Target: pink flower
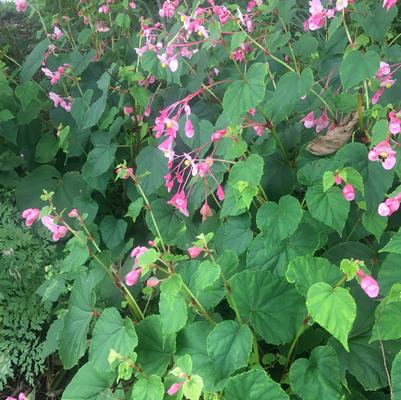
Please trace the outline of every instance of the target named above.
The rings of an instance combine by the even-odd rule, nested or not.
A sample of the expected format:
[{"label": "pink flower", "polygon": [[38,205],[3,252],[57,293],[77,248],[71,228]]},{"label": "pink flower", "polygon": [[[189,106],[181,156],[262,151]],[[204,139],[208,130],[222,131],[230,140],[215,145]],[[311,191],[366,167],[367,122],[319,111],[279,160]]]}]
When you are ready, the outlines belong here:
[{"label": "pink flower", "polygon": [[198,257],[204,250],[203,248],[195,247],[191,247],[187,250],[191,259],[194,259]]},{"label": "pink flower", "polygon": [[73,208],[75,209],[73,209],[68,213],[68,217],[72,218],[76,218],[79,217],[79,213],[78,213],[77,209]]},{"label": "pink flower", "polygon": [[219,185],[216,192],[217,196],[220,201],[224,201],[225,195],[224,196],[224,191],[221,185]]},{"label": "pink flower", "polygon": [[132,106],[124,106],[123,109],[124,114],[127,116],[131,115],[132,114],[134,110]]},{"label": "pink flower", "polygon": [[391,73],[391,69],[388,63],[382,61],[381,60],[379,69],[376,73],[375,76],[378,78],[385,76]]},{"label": "pink flower", "polygon": [[400,198],[396,196],[396,197],[387,199],[383,202],[379,204],[378,209],[378,214],[381,216],[390,216],[398,210],[400,206]]},{"label": "pink flower", "polygon": [[248,110],[248,114],[252,116],[255,116],[256,112],[256,109],[254,108],[252,108]]},{"label": "pink flower", "polygon": [[380,88],[372,97],[372,103],[373,105],[377,104],[380,99],[380,98],[384,92],[384,88]]},{"label": "pink flower", "polygon": [[25,12],[28,6],[28,5],[25,0],[17,0],[15,1],[16,5],[16,11],[19,12]]},{"label": "pink flower", "polygon": [[110,9],[107,5],[103,5],[99,7],[98,11],[99,13],[108,14],[110,13]]},{"label": "pink flower", "polygon": [[[26,397],[24,393],[22,392],[20,392],[18,396],[18,399],[19,400],[26,400]],[[13,398],[15,397],[8,396],[5,400],[17,400],[17,399]]]},{"label": "pink flower", "polygon": [[393,168],[396,163],[396,153],[391,147],[388,141],[382,141],[372,148],[368,154],[368,159],[371,161],[377,161],[377,160],[381,161],[384,169],[389,170]]},{"label": "pink flower", "polygon": [[397,2],[397,0],[384,0],[383,3],[382,7],[384,8],[388,8],[387,9],[388,12]]},{"label": "pink flower", "polygon": [[183,190],[182,192],[178,192],[166,203],[173,206],[179,210],[184,216],[189,217],[189,213],[187,209],[187,199]]},{"label": "pink flower", "polygon": [[380,288],[376,280],[370,276],[365,274],[360,268],[357,272],[357,274],[360,278],[360,283],[361,287],[366,294],[371,298],[374,298],[378,296]]},{"label": "pink flower", "polygon": [[213,213],[210,207],[206,201],[203,206],[202,206],[200,210],[200,214],[202,215],[202,222],[204,222],[207,218],[212,216],[213,214]]},{"label": "pink flower", "polygon": [[352,185],[348,184],[346,184],[343,189],[342,192],[344,198],[348,201],[350,201],[354,200],[355,196],[355,191]]},{"label": "pink flower", "polygon": [[180,390],[182,385],[183,385],[185,381],[179,383],[175,383],[167,390],[167,394],[170,396],[173,396],[175,394]]},{"label": "pink flower", "polygon": [[57,25],[55,27],[54,25],[53,35],[52,33],[51,37],[53,40],[57,40],[63,37],[64,36],[63,31],[60,30]]},{"label": "pink flower", "polygon": [[57,241],[65,236],[68,231],[66,227],[55,224],[53,218],[49,216],[43,216],[41,220],[42,224],[46,227],[53,233],[52,238],[55,241]]},{"label": "pink flower", "polygon": [[141,246],[136,246],[132,251],[130,255],[131,258],[135,258],[135,265],[138,265],[139,257],[143,254],[148,250],[147,247]]},{"label": "pink flower", "polygon": [[155,287],[159,285],[160,281],[158,278],[154,277],[150,277],[147,281],[146,285],[151,288]]},{"label": "pink flower", "polygon": [[[125,173],[122,177],[121,175],[121,179],[127,180],[130,176],[132,173],[133,175],[133,168],[125,168]],[[115,172],[116,172],[117,175],[121,173],[119,172],[123,170],[122,168],[117,168]]]},{"label": "pink flower", "polygon": [[213,143],[215,141],[220,141],[225,134],[226,134],[227,130],[225,129],[223,130],[219,130],[213,133],[212,138]]},{"label": "pink flower", "polygon": [[129,6],[131,9],[135,9],[137,6],[135,2],[129,2]]},{"label": "pink flower", "polygon": [[389,115],[390,120],[389,127],[390,132],[394,135],[400,133],[401,131],[401,122],[400,120],[394,112],[390,112]]},{"label": "pink flower", "polygon": [[26,226],[31,226],[39,216],[40,214],[40,209],[30,208],[25,210],[24,210],[21,217],[27,220],[25,222]]},{"label": "pink flower", "polygon": [[127,286],[134,286],[141,274],[142,270],[141,268],[137,268],[130,271],[125,277],[125,281]]},{"label": "pink flower", "polygon": [[306,115],[301,121],[304,124],[305,128],[311,128],[313,127],[315,123],[314,116],[314,112],[312,111]]},{"label": "pink flower", "polygon": [[336,174],[334,180],[335,178],[335,181],[336,185],[340,185],[342,182],[342,180],[338,174]]},{"label": "pink flower", "polygon": [[193,125],[189,118],[187,118],[185,124],[185,134],[188,138],[192,138],[194,135],[194,130]]},{"label": "pink flower", "polygon": [[168,63],[169,69],[170,69],[172,73],[173,72],[177,71],[178,67],[178,62],[176,58],[174,57],[170,59]]},{"label": "pink flower", "polygon": [[217,15],[221,24],[223,25],[229,21],[230,16],[229,12],[227,8],[223,6],[214,6],[213,8],[213,12]]},{"label": "pink flower", "polygon": [[336,9],[337,11],[341,11],[347,7],[348,5],[348,0],[337,0],[336,5]]},{"label": "pink flower", "polygon": [[326,111],[326,109],[321,115],[315,122],[316,126],[316,132],[319,133],[324,129],[328,127],[329,123],[329,120]]}]

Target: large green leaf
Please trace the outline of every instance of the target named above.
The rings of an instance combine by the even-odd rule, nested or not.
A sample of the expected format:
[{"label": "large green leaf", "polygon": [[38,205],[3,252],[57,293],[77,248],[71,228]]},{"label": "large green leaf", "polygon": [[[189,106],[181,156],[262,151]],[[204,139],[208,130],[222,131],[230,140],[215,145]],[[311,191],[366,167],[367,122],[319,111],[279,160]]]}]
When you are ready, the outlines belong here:
[{"label": "large green leaf", "polygon": [[329,344],[336,350],[338,358],[340,362],[340,369],[345,377],[345,370],[354,375],[366,390],[375,390],[387,386],[388,383],[385,371],[383,367],[383,356],[379,342],[369,343],[370,337],[370,333],[365,333],[365,334],[349,338],[349,352],[347,352],[339,342],[334,339],[330,339]]},{"label": "large green leaf", "polygon": [[295,72],[287,72],[281,77],[279,81],[272,97],[265,105],[265,109],[269,117],[273,122],[277,123],[279,122],[292,112],[297,102],[301,101],[301,98],[309,93],[312,87],[314,81],[313,76],[313,71],[309,68],[305,68],[300,75]]},{"label": "large green leaf", "polygon": [[229,281],[229,285],[231,289],[231,296],[237,307],[241,316],[244,321],[249,321],[255,330],[267,343],[278,344],[284,344],[289,342],[294,336],[301,323],[305,317],[306,311],[303,298],[298,293],[294,287],[287,283],[285,279],[263,270],[248,270],[234,275]]},{"label": "large green leaf", "polygon": [[337,339],[338,339],[348,352],[349,349],[347,340],[356,316],[356,305],[354,300],[347,290],[341,287],[334,288],[329,284],[322,282],[318,282],[311,286],[308,291],[306,303],[308,310],[314,321],[323,327]]},{"label": "large green leaf", "polygon": [[44,57],[45,53],[48,49],[50,42],[48,38],[45,38],[37,44],[31,52],[26,58],[22,66],[22,69],[20,73],[20,78],[22,83],[29,81],[34,75],[37,71],[41,65]]},{"label": "large green leaf", "polygon": [[309,188],[306,194],[306,201],[309,211],[313,217],[336,230],[340,235],[345,225],[349,212],[350,207],[349,202],[345,200],[339,188],[333,187],[324,192],[323,191],[322,185],[316,185]]},{"label": "large green leaf", "polygon": [[87,337],[90,323],[92,319],[95,303],[95,294],[93,290],[93,278],[82,274],[75,282],[71,294],[69,301],[69,306],[68,311],[64,320],[64,327],[59,337],[58,344],[60,357],[63,363],[64,369],[70,369],[77,364],[81,357],[86,353]]},{"label": "large green leaf", "polygon": [[287,196],[281,197],[279,203],[271,202],[267,202],[258,210],[256,218],[257,225],[264,235],[268,236],[270,240],[280,240],[288,237],[295,232],[302,218],[302,210],[297,199],[288,195]]},{"label": "large green leaf", "polygon": [[250,228],[250,219],[248,215],[242,215],[240,216],[228,218],[224,224],[221,224],[217,231],[215,236],[216,246],[220,252],[227,250],[232,250],[235,254],[239,255],[245,252],[253,238],[253,234]]},{"label": "large green leaf", "polygon": [[183,295],[183,282],[181,276],[176,274],[163,281],[160,288],[160,292],[159,306],[161,321],[161,325],[164,338],[177,332],[185,326],[187,319],[187,307],[185,299]]},{"label": "large green leaf", "polygon": [[379,67],[380,58],[378,53],[374,51],[368,51],[364,53],[354,50],[345,55],[344,59],[340,67],[340,77],[345,89],[348,89],[358,84],[364,80],[367,80],[372,78]]},{"label": "large green leaf", "polygon": [[328,400],[338,400],[342,398],[342,391],[340,378],[339,361],[333,348],[329,346],[319,346],[312,351],[309,359],[302,358],[295,361],[292,365],[289,372],[289,378],[291,386],[295,393],[305,400],[323,399]]},{"label": "large green leaf", "polygon": [[279,384],[274,381],[261,369],[252,369],[250,371],[237,375],[229,380],[225,389],[223,400],[259,400],[263,399],[282,400],[288,400],[289,398],[287,394],[282,390]]},{"label": "large green leaf", "polygon": [[400,256],[397,254],[389,254],[384,260],[379,269],[378,277],[378,281],[380,288],[380,293],[385,296],[389,294],[392,286],[397,283],[401,283],[401,279]]},{"label": "large green leaf", "polygon": [[297,230],[290,237],[280,241],[270,240],[269,236],[260,235],[256,236],[249,247],[247,257],[247,268],[254,268],[268,269],[281,276],[285,275],[288,264],[291,260],[301,255],[313,255],[318,248],[320,243],[320,238],[316,229],[307,223],[301,223]]},{"label": "large green leaf", "polygon": [[156,375],[152,375],[148,377],[142,377],[138,379],[135,383],[133,387],[131,398],[134,400],[162,400],[164,396],[164,386],[162,382],[160,377]]},{"label": "large green leaf", "polygon": [[309,289],[312,285],[318,282],[324,282],[334,286],[343,276],[343,274],[336,265],[332,264],[326,259],[318,257],[308,256],[302,256],[296,258],[289,263],[286,274],[287,282],[294,283],[299,292],[304,296],[306,296]]},{"label": "large green leaf", "polygon": [[178,333],[177,340],[177,355],[190,355],[192,362],[192,372],[201,376],[205,386],[205,390],[211,392],[220,391],[224,385],[227,377],[223,376],[222,372],[210,359],[207,352],[207,339],[209,332],[213,329],[213,325],[205,321],[198,321],[186,326],[183,330]]},{"label": "large green leaf", "polygon": [[64,391],[62,396],[62,400],[102,400],[110,398],[117,399],[116,394],[111,390],[115,379],[115,372],[98,372],[93,365],[87,363],[80,368]]},{"label": "large green leaf", "polygon": [[373,328],[371,341],[380,340],[392,340],[401,338],[401,284],[397,283],[392,287],[388,296],[380,303],[375,312],[375,323]]},{"label": "large green leaf", "polygon": [[121,219],[117,219],[113,216],[107,215],[109,216],[104,217],[100,224],[100,228],[102,239],[106,245],[109,249],[113,249],[122,243],[124,239],[128,224],[127,222]]},{"label": "large green leaf", "polygon": [[217,369],[221,371],[222,376],[228,377],[235,371],[247,365],[249,355],[251,351],[253,338],[252,333],[247,325],[239,325],[236,321],[228,320],[218,323],[209,334],[207,338],[207,352],[215,367]]},{"label": "large green leaf", "polygon": [[401,398],[401,351],[400,351],[395,358],[392,365],[391,374],[392,389],[393,395],[392,400],[397,400]]},{"label": "large green leaf", "polygon": [[145,146],[139,153],[136,159],[137,169],[136,173],[140,178],[141,185],[145,193],[149,195],[155,192],[157,188],[161,186],[164,182],[163,176],[167,175],[168,171],[167,164],[167,160],[161,151],[152,146]]},{"label": "large green leaf", "polygon": [[137,360],[145,373],[150,374],[162,375],[165,371],[175,350],[175,336],[170,334],[167,338],[163,338],[161,326],[161,320],[159,315],[153,315],[146,318],[137,325],[136,328],[139,344],[138,342],[137,352],[138,356]]},{"label": "large green leaf", "polygon": [[[165,200],[159,199],[151,202],[151,208],[162,237],[165,243],[170,244],[175,244],[181,235],[185,233],[186,229],[186,225],[184,221],[178,217],[173,207],[168,205]],[[149,211],[146,214],[146,221],[148,226],[155,236],[156,237],[159,235],[155,227]]]},{"label": "large green leaf", "polygon": [[265,77],[267,73],[267,68],[266,64],[260,63],[254,63],[249,69],[244,80],[235,81],[229,86],[224,95],[223,102],[223,106],[224,112],[227,118],[232,121],[236,121],[239,120],[241,114],[247,111],[251,108],[254,108],[263,100],[265,92]]},{"label": "large green leaf", "polygon": [[385,247],[380,250],[380,252],[386,252],[398,254],[401,254],[401,230],[395,234],[386,245]]},{"label": "large green leaf", "polygon": [[138,340],[133,323],[129,318],[122,319],[117,309],[113,308],[108,308],[103,311],[94,328],[89,350],[89,359],[90,361],[98,371],[106,371],[110,369],[108,358],[111,349],[122,355],[126,356],[133,352],[138,342]]}]

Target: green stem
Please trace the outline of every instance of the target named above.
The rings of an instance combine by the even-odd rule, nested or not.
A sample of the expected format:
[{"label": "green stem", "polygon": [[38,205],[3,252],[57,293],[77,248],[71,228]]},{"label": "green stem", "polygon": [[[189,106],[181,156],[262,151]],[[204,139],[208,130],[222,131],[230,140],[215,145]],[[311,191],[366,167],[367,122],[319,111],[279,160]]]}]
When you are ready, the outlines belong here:
[{"label": "green stem", "polygon": [[367,82],[368,81],[364,80],[364,84],[365,96],[366,109],[369,110],[369,96]]},{"label": "green stem", "polygon": [[273,137],[275,141],[278,146],[284,160],[289,161],[288,155],[284,146],[274,126],[270,129],[270,130]]},{"label": "green stem", "polygon": [[254,353],[255,363],[256,364],[260,366],[260,359],[258,345],[256,335],[257,334],[253,333],[253,349]]},{"label": "green stem", "polygon": [[348,27],[346,23],[345,15],[345,11],[344,10],[342,11],[343,15],[343,23],[346,33],[348,40],[350,43],[351,47],[353,47],[354,48],[355,46],[351,37],[350,34]]},{"label": "green stem", "polygon": [[286,361],[284,369],[287,371],[291,359],[296,346],[299,339],[305,330],[308,323],[311,317],[312,316],[308,315],[306,317],[299,328],[292,342],[288,352]]}]

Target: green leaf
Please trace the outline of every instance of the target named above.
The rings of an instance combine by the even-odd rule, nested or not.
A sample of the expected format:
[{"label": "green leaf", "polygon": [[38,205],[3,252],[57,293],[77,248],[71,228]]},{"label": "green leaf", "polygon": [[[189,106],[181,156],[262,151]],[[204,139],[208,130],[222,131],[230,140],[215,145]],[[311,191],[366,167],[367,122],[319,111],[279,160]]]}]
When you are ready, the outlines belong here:
[{"label": "green leaf", "polygon": [[401,398],[401,351],[400,351],[395,358],[392,365],[391,374],[392,389],[393,395],[392,400],[396,400]]},{"label": "green leaf", "polygon": [[272,240],[281,240],[288,237],[295,232],[302,218],[303,213],[299,201],[291,196],[287,195],[280,198],[280,200],[278,204],[274,202],[267,202],[258,210],[256,218],[257,225],[264,235],[268,236]]},{"label": "green leaf", "polygon": [[47,163],[51,162],[56,155],[59,149],[58,139],[53,135],[44,133],[41,136],[39,141],[36,146],[35,157],[36,161],[40,163]]},{"label": "green leaf", "polygon": [[48,38],[45,38],[35,46],[31,52],[26,58],[22,66],[22,69],[20,73],[20,79],[22,83],[29,81],[34,75],[37,71],[41,65],[44,57],[45,53],[48,49],[50,42]]},{"label": "green leaf", "polygon": [[197,375],[191,375],[189,379],[186,380],[183,386],[183,393],[186,398],[190,400],[199,400],[202,392],[203,385],[203,381],[201,377]]},{"label": "green leaf", "polygon": [[336,230],[340,235],[345,225],[349,212],[350,204],[343,197],[340,189],[336,187],[333,187],[324,192],[321,185],[316,185],[309,188],[306,194],[306,201],[309,211],[313,217]]},{"label": "green leaf", "polygon": [[163,281],[160,288],[161,294],[160,292],[159,306],[162,331],[164,338],[179,331],[185,326],[187,319],[187,307],[182,288],[183,284],[182,278],[177,273],[166,280]]},{"label": "green leaf", "polygon": [[347,259],[343,259],[340,264],[340,268],[347,277],[347,281],[354,279],[355,276],[357,272],[360,268],[358,262],[351,260]]},{"label": "green leaf", "polygon": [[246,33],[244,32],[237,32],[235,33],[234,33],[231,39],[231,51],[233,51],[237,49],[246,39]]},{"label": "green leaf", "polygon": [[5,122],[6,122],[15,118],[14,116],[9,110],[5,109],[0,111],[0,123]]},{"label": "green leaf", "polygon": [[211,324],[205,321],[197,321],[187,326],[177,334],[177,355],[190,355],[192,362],[192,372],[201,376],[205,386],[205,390],[211,392],[223,390],[222,389],[227,377],[222,375],[222,371],[216,367],[209,357],[206,349],[207,337],[209,333],[213,328]]},{"label": "green leaf", "polygon": [[395,235],[391,237],[390,241],[387,243],[385,247],[378,251],[381,252],[386,252],[398,254],[401,254],[401,229],[400,231],[395,234]]},{"label": "green leaf", "polygon": [[326,171],[323,176],[323,192],[325,192],[333,186],[335,182],[335,177],[333,172],[331,171]]},{"label": "green leaf", "polygon": [[82,171],[86,178],[91,178],[98,177],[106,172],[114,162],[115,154],[118,148],[117,144],[105,142],[106,143],[102,143],[96,144],[94,148],[88,153],[86,161],[82,168]]},{"label": "green leaf", "polygon": [[[154,217],[157,222],[158,227],[161,235],[165,243],[170,244],[175,244],[181,235],[185,234],[186,228],[185,222],[177,216],[172,206],[168,205],[165,200],[159,199],[151,202],[151,207]],[[158,237],[158,233],[156,227],[155,227],[149,211],[147,211],[146,216],[146,222],[149,228],[155,236]]]},{"label": "green leaf", "polygon": [[355,187],[358,191],[360,191],[363,196],[364,192],[364,186],[362,177],[359,172],[354,169],[350,167],[345,167],[347,168],[342,169],[339,174],[340,178],[344,180],[345,182],[350,184]]},{"label": "green leaf", "polygon": [[318,257],[308,256],[302,256],[296,258],[289,263],[286,274],[287,282],[294,283],[300,294],[306,296],[308,291],[311,286],[318,282],[324,282],[333,286],[344,276],[335,264],[330,263],[327,259]]},{"label": "green leaf", "polygon": [[89,350],[89,360],[98,371],[106,371],[110,369],[108,358],[111,349],[123,356],[128,356],[135,348],[138,342],[138,340],[133,323],[129,318],[122,319],[117,309],[113,308],[106,308],[102,313],[96,323],[94,328]]},{"label": "green leaf", "polygon": [[87,363],[80,368],[64,391],[62,396],[62,400],[98,400],[110,398],[116,399],[111,387],[114,382],[115,376],[113,372],[103,373],[96,371],[94,367],[91,364]]},{"label": "green leaf", "polygon": [[267,68],[266,64],[260,63],[254,63],[249,69],[244,80],[235,81],[229,86],[224,95],[223,100],[223,105],[224,113],[229,120],[234,121],[239,120],[241,114],[247,111],[251,108],[254,108],[263,100],[265,92],[265,77],[267,73]]},{"label": "green leaf", "polygon": [[253,153],[246,161],[239,161],[232,167],[228,182],[228,188],[226,188],[225,199],[221,213],[221,217],[233,215],[234,216],[239,215],[249,208],[252,200],[259,190],[257,186],[260,182],[263,172],[263,159],[259,156]]},{"label": "green leaf", "polygon": [[143,207],[144,203],[143,199],[142,197],[129,204],[128,210],[125,216],[128,217],[132,218],[132,222],[135,222],[141,211]]},{"label": "green leaf", "polygon": [[389,295],[380,303],[375,312],[375,321],[372,332],[371,342],[377,340],[392,340],[401,338],[401,284],[397,283],[392,287]]},{"label": "green leaf", "polygon": [[291,386],[295,393],[305,400],[319,399],[332,400],[339,400],[343,398],[340,378],[339,361],[333,348],[329,346],[320,346],[313,349],[309,359],[301,358],[295,361],[291,366],[289,373],[289,378]]},{"label": "green leaf", "polygon": [[170,335],[166,338],[163,338],[161,326],[161,318],[157,315],[153,315],[146,318],[137,325],[136,329],[138,337],[138,343],[137,352],[138,356],[137,360],[140,365],[146,374],[151,374],[162,375],[166,370],[170,362],[172,356],[175,351],[175,339],[174,335]]},{"label": "green leaf", "polygon": [[148,377],[140,377],[134,384],[131,396],[131,400],[162,400],[164,396],[164,386],[162,382],[160,377],[156,375],[151,375]]},{"label": "green leaf", "polygon": [[92,319],[95,302],[95,294],[93,290],[93,280],[88,276],[82,275],[75,281],[69,301],[69,306],[68,311],[64,320],[64,327],[59,337],[58,344],[60,357],[63,363],[64,369],[70,369],[77,364],[80,359],[86,352],[87,336],[89,325]]},{"label": "green leaf", "polygon": [[168,174],[167,161],[162,152],[153,146],[145,146],[139,153],[136,159],[137,169],[136,173],[140,178],[141,185],[145,193],[149,195],[155,192],[164,182],[163,176]]},{"label": "green leaf", "polygon": [[38,88],[32,81],[28,81],[24,83],[21,83],[23,84],[17,86],[15,90],[15,94],[18,99],[20,102],[24,111],[28,109],[28,106],[30,106],[32,101],[35,100],[38,94]]},{"label": "green leaf", "polygon": [[301,102],[301,97],[307,95],[310,91],[314,82],[312,69],[306,67],[299,76],[297,72],[287,72],[281,77],[273,94],[270,100],[266,102],[264,108],[267,114],[273,123],[277,123],[284,119],[288,115],[292,112],[297,102]]},{"label": "green leaf", "polygon": [[323,327],[331,334],[349,351],[347,340],[356,316],[356,305],[353,298],[346,289],[340,287],[334,288],[329,284],[322,282],[318,282],[311,286],[308,291],[306,303],[309,314],[312,316],[313,320]]},{"label": "green leaf", "polygon": [[234,307],[234,301],[243,321],[249,321],[258,335],[262,336],[267,343],[278,344],[284,344],[290,342],[298,329],[306,314],[306,310],[304,305],[304,301],[295,288],[286,282],[285,279],[263,270],[248,270],[235,274],[229,281],[229,286],[231,289],[231,295],[229,299],[230,304]]},{"label": "green leaf", "polygon": [[350,337],[349,342],[349,352],[347,352],[339,342],[334,339],[330,339],[329,343],[336,351],[340,364],[340,368],[343,372],[344,377],[346,371],[355,376],[360,383],[361,383],[365,390],[376,390],[387,386],[388,383],[385,371],[383,367],[383,356],[379,342],[369,343],[370,335],[366,333],[362,335],[354,337]]},{"label": "green leaf", "polygon": [[380,293],[385,296],[389,294],[392,286],[397,283],[401,282],[400,256],[396,254],[389,254],[384,260],[379,269],[378,277],[378,281],[380,288]]},{"label": "green leaf", "polygon": [[365,80],[371,79],[379,68],[380,58],[378,53],[373,51],[368,51],[364,54],[359,51],[355,50],[346,54],[339,70],[341,79],[345,89],[349,89],[354,86]]},{"label": "green leaf", "polygon": [[279,384],[273,381],[262,369],[257,368],[230,378],[225,389],[223,400],[259,400],[263,399],[282,400],[288,400],[289,398],[287,394],[282,390]]},{"label": "green leaf", "polygon": [[250,228],[250,219],[248,215],[240,215],[242,216],[228,218],[226,222],[219,227],[216,233],[215,242],[219,252],[226,250],[232,250],[237,256],[245,252],[253,238],[253,234]]},{"label": "green leaf", "polygon": [[63,271],[75,271],[77,268],[85,263],[89,256],[89,249],[87,245],[87,239],[85,235],[82,231],[78,231],[77,234],[79,238],[75,237],[71,238],[67,243],[64,250],[68,254],[64,258],[62,262],[62,267]]},{"label": "green leaf", "polygon": [[117,219],[113,216],[110,215],[103,218],[102,222],[100,224],[100,230],[102,237],[102,239],[106,245],[109,249],[113,249],[122,243],[124,239],[128,224],[127,222],[121,219]]},{"label": "green leaf", "polygon": [[217,324],[209,334],[207,338],[207,352],[215,367],[219,370],[223,376],[228,377],[235,371],[243,367],[247,366],[249,357],[252,347],[253,336],[251,331],[247,325],[239,325],[236,321],[228,320]]},{"label": "green leaf", "polygon": [[365,229],[370,233],[374,235],[377,241],[379,241],[381,237],[387,226],[388,221],[388,217],[383,217],[377,214],[377,212],[373,213],[364,212],[362,215],[362,224]]},{"label": "green leaf", "polygon": [[388,121],[384,119],[379,119],[381,120],[376,121],[372,129],[372,137],[371,146],[375,146],[376,145],[380,142],[386,140],[388,132],[389,132],[389,125]]}]

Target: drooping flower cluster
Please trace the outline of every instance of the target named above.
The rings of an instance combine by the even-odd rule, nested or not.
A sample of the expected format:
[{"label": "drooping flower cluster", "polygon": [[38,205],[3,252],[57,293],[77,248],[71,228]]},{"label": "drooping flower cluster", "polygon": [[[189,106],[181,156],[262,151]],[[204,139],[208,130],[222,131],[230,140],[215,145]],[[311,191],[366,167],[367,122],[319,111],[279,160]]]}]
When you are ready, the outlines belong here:
[{"label": "drooping flower cluster", "polygon": [[387,198],[384,202],[380,203],[378,207],[378,214],[381,216],[390,216],[398,210],[400,206],[401,198],[401,193],[400,193],[396,195],[397,196]]},{"label": "drooping flower cluster", "polygon": [[72,103],[72,97],[65,98],[61,97],[57,94],[53,92],[49,92],[49,96],[52,101],[53,101],[54,107],[58,107],[58,106],[62,107],[65,111],[69,112],[71,111]]},{"label": "drooping flower cluster", "polygon": [[69,64],[65,64],[62,66],[58,67],[58,69],[54,72],[47,68],[41,68],[42,72],[46,75],[45,76],[49,78],[50,80],[51,85],[56,85],[61,78],[65,72],[66,68],[70,67],[69,66]]},{"label": "drooping flower cluster", "polygon": [[309,113],[303,118],[301,120],[306,128],[311,128],[315,126],[316,133],[320,133],[321,132],[329,126],[330,122],[326,111],[325,109],[317,119],[315,119],[314,112],[312,111]]},{"label": "drooping flower cluster", "polygon": [[360,279],[360,285],[364,292],[371,298],[375,298],[379,295],[380,288],[377,282],[374,278],[369,275],[365,274],[362,269],[357,270],[357,275]]},{"label": "drooping flower cluster", "polygon": [[397,0],[383,0],[383,8],[386,8],[388,12],[397,2]]},{"label": "drooping flower cluster", "polygon": [[[68,230],[65,226],[56,224],[53,217],[49,216],[43,216],[40,220],[45,227],[49,229],[52,233],[52,240],[57,241],[64,237],[67,234]],[[38,209],[31,208],[23,211],[22,217],[25,221],[26,226],[31,226],[40,216],[40,210]]]}]

